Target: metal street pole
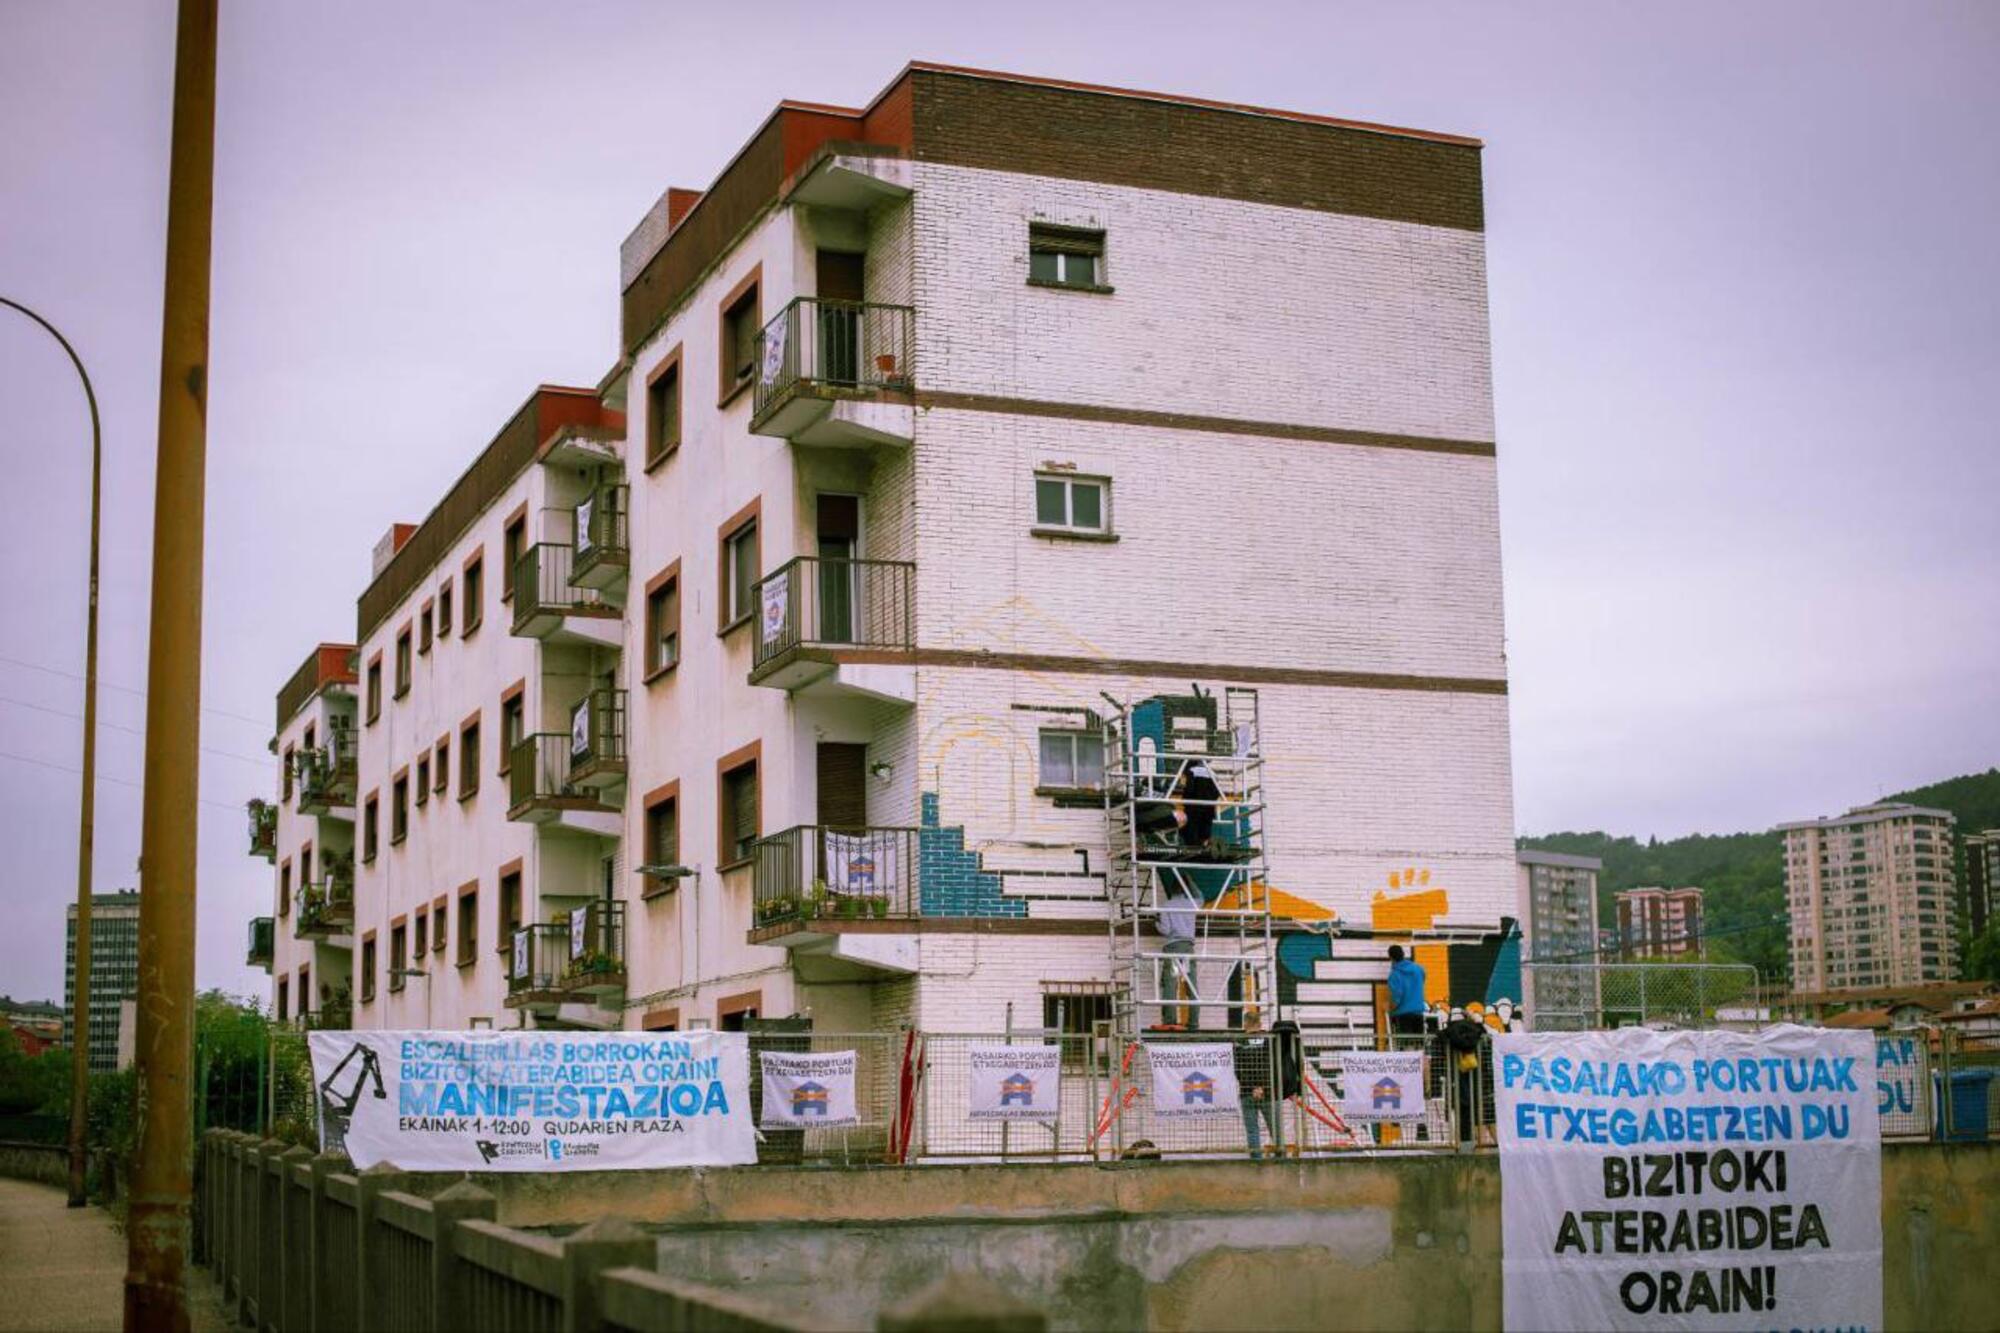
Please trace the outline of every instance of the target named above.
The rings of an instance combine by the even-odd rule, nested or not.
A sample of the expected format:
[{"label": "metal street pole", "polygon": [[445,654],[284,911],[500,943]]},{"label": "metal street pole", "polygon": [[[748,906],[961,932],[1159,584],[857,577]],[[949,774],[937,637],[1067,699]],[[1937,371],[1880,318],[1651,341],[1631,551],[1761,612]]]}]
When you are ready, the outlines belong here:
[{"label": "metal street pole", "polygon": [[177,27],[166,250],[143,796],[137,1023],[138,1139],[129,1201],[124,1326],[127,1331],[182,1333],[189,1325],[184,1271],[190,1234],[193,1163],[191,1112],[203,547],[217,20],[217,0],[180,0]]},{"label": "metal street pole", "polygon": [[92,445],[86,659],[73,994],[72,1001],[71,1105],[68,1132],[68,1205],[80,1208],[86,1201],[86,1136],[89,1071],[89,1000],[91,961],[91,908],[94,842],[94,784],[97,688],[100,512],[102,455],[99,413],[91,381],[77,352],[56,327],[29,307],[2,296],[0,303],[24,314],[50,333],[67,353],[83,383],[91,418]]}]

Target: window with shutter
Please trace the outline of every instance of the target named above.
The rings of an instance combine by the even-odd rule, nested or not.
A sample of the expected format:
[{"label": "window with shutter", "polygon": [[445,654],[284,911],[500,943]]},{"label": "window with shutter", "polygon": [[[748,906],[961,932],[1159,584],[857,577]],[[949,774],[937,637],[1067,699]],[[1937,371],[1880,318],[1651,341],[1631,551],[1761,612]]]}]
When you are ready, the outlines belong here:
[{"label": "window with shutter", "polygon": [[1088,290],[1108,290],[1103,283],[1105,233],[1101,230],[1032,223],[1029,230],[1029,283]]}]

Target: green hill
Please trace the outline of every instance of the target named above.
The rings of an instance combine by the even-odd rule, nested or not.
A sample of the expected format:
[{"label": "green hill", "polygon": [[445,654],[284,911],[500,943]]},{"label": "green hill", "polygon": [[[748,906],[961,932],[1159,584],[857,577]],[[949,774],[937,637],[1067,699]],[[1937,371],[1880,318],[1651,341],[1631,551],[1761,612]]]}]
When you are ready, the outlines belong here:
[{"label": "green hill", "polygon": [[[1766,982],[1785,978],[1787,961],[1786,911],[1782,867],[1782,840],[1774,831],[1718,835],[1697,834],[1668,840],[1619,837],[1601,832],[1564,832],[1519,838],[1519,847],[1596,857],[1605,863],[1600,879],[1600,920],[1608,927],[1617,921],[1612,895],[1618,890],[1649,885],[1703,887],[1708,958],[1752,963]],[[1959,832],[2000,827],[2000,768],[1962,776],[1883,798],[1949,810],[1955,815]],[[1963,864],[1957,867],[1962,885]]]}]

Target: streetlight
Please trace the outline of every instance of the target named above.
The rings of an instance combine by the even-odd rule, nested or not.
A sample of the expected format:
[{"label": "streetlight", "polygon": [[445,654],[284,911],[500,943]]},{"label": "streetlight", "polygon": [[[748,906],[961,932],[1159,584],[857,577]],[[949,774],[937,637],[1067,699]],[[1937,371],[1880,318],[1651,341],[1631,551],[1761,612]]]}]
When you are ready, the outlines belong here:
[{"label": "streetlight", "polygon": [[92,880],[93,876],[95,725],[97,690],[99,556],[101,476],[101,429],[94,389],[79,355],[59,330],[39,313],[18,302],[0,295],[0,304],[21,312],[53,336],[71,360],[84,386],[91,419],[92,447],[86,661],[74,975],[72,1003],[72,1067],[70,1120],[68,1132],[68,1206],[81,1207],[86,1201],[86,1134],[89,1061],[89,1006]]}]

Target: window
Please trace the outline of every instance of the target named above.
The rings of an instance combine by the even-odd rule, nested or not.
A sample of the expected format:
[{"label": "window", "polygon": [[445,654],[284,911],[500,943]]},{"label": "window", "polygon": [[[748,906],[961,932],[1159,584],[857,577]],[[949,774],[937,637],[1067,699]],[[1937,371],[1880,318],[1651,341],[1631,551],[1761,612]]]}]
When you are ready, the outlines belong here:
[{"label": "window", "polygon": [[379,793],[370,793],[365,802],[363,816],[363,861],[370,864],[376,859],[378,843],[379,823]]},{"label": "window", "polygon": [[1105,233],[1101,230],[1032,223],[1029,229],[1029,283],[1102,291],[1109,289],[1102,284]]},{"label": "window", "polygon": [[749,859],[759,834],[759,812],[758,759],[752,757],[723,769],[720,775],[720,845],[725,863],[738,863]]},{"label": "window", "polygon": [[[644,845],[644,865],[663,867],[680,864],[677,783],[670,783],[648,795],[645,808]],[[678,881],[664,877],[650,878],[644,890],[644,896],[655,896],[672,891]]]},{"label": "window", "polygon": [[681,393],[681,348],[677,345],[654,371],[647,385],[647,441],[646,464],[649,468],[662,461],[679,447],[682,422]]},{"label": "window", "polygon": [[1095,1035],[1098,1023],[1109,1023],[1112,1018],[1112,996],[1099,982],[1078,983],[1044,983],[1042,1002],[1043,1027],[1045,1031],[1056,1031],[1072,1039],[1062,1042],[1064,1067],[1074,1068],[1083,1066],[1092,1043],[1076,1039]]},{"label": "window", "polygon": [[289,1018],[288,1003],[288,978],[281,977],[277,980],[275,1015],[278,1022],[283,1023]]},{"label": "window", "polygon": [[1043,729],[1039,735],[1039,788],[1058,790],[1101,790],[1103,783],[1104,755],[1102,735],[1096,732],[1067,729]]},{"label": "window", "polygon": [[1109,532],[1108,509],[1109,482],[1100,478],[1085,478],[1063,475],[1037,474],[1035,478],[1035,527],[1040,530],[1094,534]]},{"label": "window", "polygon": [[502,699],[500,707],[501,730],[496,771],[503,776],[509,771],[513,752],[524,736],[524,684],[516,684]]},{"label": "window", "polygon": [[392,786],[391,824],[391,843],[401,844],[408,835],[409,804],[409,773],[405,770],[395,776]]},{"label": "window", "polygon": [[459,797],[462,801],[476,794],[479,780],[480,726],[476,713],[473,718],[462,725],[460,735],[459,768]]},{"label": "window", "polygon": [[407,625],[398,633],[395,652],[395,697],[399,699],[407,695],[411,687],[413,662],[412,639],[412,628]]},{"label": "window", "polygon": [[756,510],[758,506],[754,504],[748,517],[741,517],[725,529],[721,538],[720,565],[721,586],[719,603],[722,616],[721,632],[725,632],[752,619],[755,613],[761,557]]},{"label": "window", "polygon": [[407,925],[399,918],[391,927],[389,986],[391,992],[398,992],[404,989],[408,960],[407,948],[408,944]]},{"label": "window", "polygon": [[483,552],[476,552],[465,564],[462,575],[463,597],[463,620],[462,637],[468,637],[479,628],[483,617]]},{"label": "window", "polygon": [[416,774],[414,788],[414,801],[419,808],[427,804],[431,788],[431,753],[427,750],[419,756],[416,765]]},{"label": "window", "polygon": [[718,1024],[719,1030],[734,1032],[746,1031],[749,1023],[760,1017],[761,1003],[761,992],[754,992],[749,994],[722,998],[717,1001]]},{"label": "window", "polygon": [[375,932],[369,931],[364,935],[361,948],[359,985],[360,997],[363,1002],[370,1002],[375,998],[377,953]]},{"label": "window", "polygon": [[516,567],[525,549],[525,512],[518,512],[506,522],[503,532],[502,602],[512,601],[514,592]]},{"label": "window", "polygon": [[420,964],[427,949],[427,929],[429,918],[427,910],[421,908],[415,913],[412,925],[413,936],[412,957]]},{"label": "window", "polygon": [[299,857],[299,883],[302,887],[313,882],[313,851],[311,843],[307,843],[302,846]]},{"label": "window", "polygon": [[299,969],[296,991],[297,1001],[297,1012],[303,1019],[312,1009],[312,997],[310,964],[302,964]]},{"label": "window", "polygon": [[677,1008],[649,1009],[642,1014],[641,1030],[652,1032],[675,1032],[679,1030],[679,1012]]},{"label": "window", "polygon": [[499,937],[496,943],[497,951],[504,954],[509,950],[514,932],[522,925],[522,875],[519,869],[503,868],[499,881]]},{"label": "window", "polygon": [[297,761],[297,750],[288,744],[284,751],[281,769],[281,799],[288,804],[293,796],[294,777]]},{"label": "window", "polygon": [[435,746],[434,789],[440,796],[449,790],[450,743],[448,736],[440,739]]},{"label": "window", "polygon": [[456,962],[461,967],[473,964],[476,960],[477,920],[477,887],[476,882],[461,889],[458,901],[458,920],[457,924],[458,940]]},{"label": "window", "polygon": [[433,641],[434,629],[434,620],[433,603],[428,600],[423,603],[419,618],[418,647],[419,654],[427,654],[430,650]]},{"label": "window", "polygon": [[720,348],[720,401],[727,402],[752,381],[755,369],[756,341],[760,323],[759,283],[761,266],[753,269],[722,302],[719,336]]},{"label": "window", "polygon": [[447,915],[446,900],[441,897],[434,901],[432,909],[432,947],[435,952],[444,952],[447,933]]},{"label": "window", "polygon": [[279,877],[277,914],[281,917],[288,915],[290,906],[292,865],[289,859],[281,863]]},{"label": "window", "polygon": [[451,582],[447,579],[440,586],[437,598],[436,611],[437,633],[440,639],[451,634],[453,621],[453,591]]},{"label": "window", "polygon": [[646,630],[645,669],[648,679],[665,672],[677,665],[679,659],[680,607],[678,584],[679,561],[647,583],[645,621]]},{"label": "window", "polygon": [[371,724],[378,720],[381,711],[382,673],[381,653],[377,653],[369,662],[366,674],[366,722]]}]

